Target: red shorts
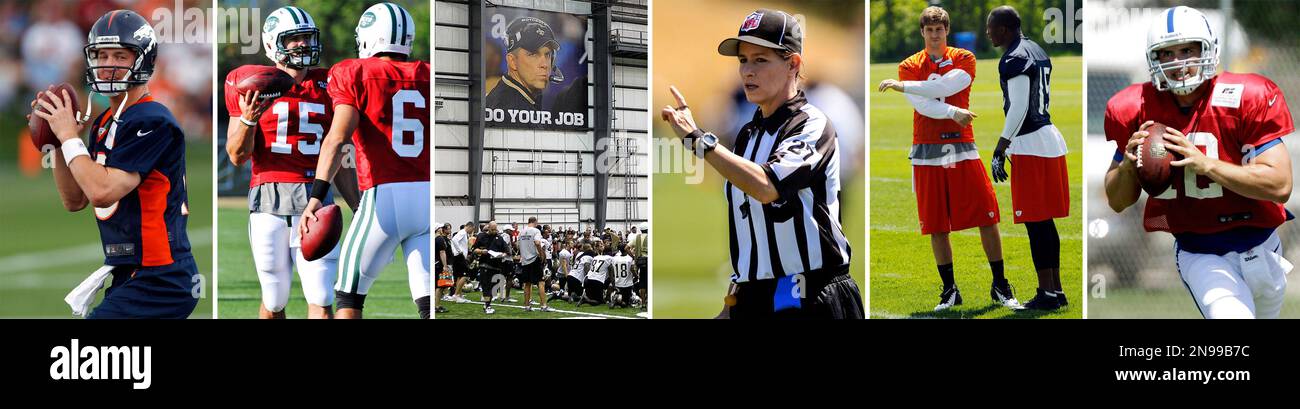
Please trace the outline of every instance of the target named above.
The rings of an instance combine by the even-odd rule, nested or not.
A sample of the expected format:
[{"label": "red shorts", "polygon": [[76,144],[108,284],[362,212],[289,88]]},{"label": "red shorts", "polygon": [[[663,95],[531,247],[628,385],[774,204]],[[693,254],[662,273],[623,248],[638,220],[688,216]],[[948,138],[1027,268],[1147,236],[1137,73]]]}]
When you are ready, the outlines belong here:
[{"label": "red shorts", "polygon": [[990,180],[981,159],[958,161],[950,167],[938,166],[913,165],[913,187],[916,194],[918,210],[922,234],[943,233],[996,224],[1001,220],[997,200]]},{"label": "red shorts", "polygon": [[1014,214],[1014,223],[1034,222],[1069,216],[1070,201],[1067,163],[1064,156],[1050,158],[1026,155],[1010,155],[1012,199]]}]

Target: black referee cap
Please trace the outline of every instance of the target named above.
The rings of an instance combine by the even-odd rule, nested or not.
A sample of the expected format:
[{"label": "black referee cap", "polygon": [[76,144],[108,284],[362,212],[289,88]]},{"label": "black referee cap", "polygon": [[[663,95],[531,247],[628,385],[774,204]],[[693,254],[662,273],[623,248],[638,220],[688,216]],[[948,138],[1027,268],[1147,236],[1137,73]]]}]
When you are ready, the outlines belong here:
[{"label": "black referee cap", "polygon": [[739,29],[737,36],[722,41],[718,46],[718,52],[725,56],[737,56],[740,42],[745,42],[765,47],[797,53],[802,53],[803,30],[797,20],[789,14],[780,10],[764,9],[759,9],[746,17]]}]

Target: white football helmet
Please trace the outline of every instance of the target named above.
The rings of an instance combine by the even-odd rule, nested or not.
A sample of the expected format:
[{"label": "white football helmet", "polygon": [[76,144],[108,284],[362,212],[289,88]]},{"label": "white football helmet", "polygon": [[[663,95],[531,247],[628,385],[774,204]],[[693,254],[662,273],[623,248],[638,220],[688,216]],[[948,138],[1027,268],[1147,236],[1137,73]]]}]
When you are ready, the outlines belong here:
[{"label": "white football helmet", "polygon": [[[1178,6],[1166,10],[1153,19],[1148,30],[1146,49],[1151,80],[1158,90],[1163,91],[1167,90],[1179,95],[1187,95],[1197,89],[1199,85],[1211,79],[1216,75],[1220,52],[1218,39],[1205,16],[1198,10],[1184,6]],[[1159,60],[1157,50],[1184,43],[1197,43],[1201,45],[1200,57],[1167,62],[1162,64]],[[1196,73],[1180,80],[1173,80],[1165,73],[1184,69],[1195,69]]]},{"label": "white football helmet", "polygon": [[[320,32],[312,17],[301,8],[290,6],[286,6],[273,11],[267,18],[262,29],[262,40],[266,56],[274,62],[283,64],[288,67],[298,69],[317,65],[320,57],[321,45],[319,40]],[[306,45],[289,49],[284,48],[284,40],[289,37],[305,33],[310,35]]]},{"label": "white football helmet", "polygon": [[379,3],[370,7],[363,13],[355,30],[359,58],[368,58],[378,53],[387,52],[409,56],[415,33],[415,23],[410,14],[400,6],[392,3]]}]

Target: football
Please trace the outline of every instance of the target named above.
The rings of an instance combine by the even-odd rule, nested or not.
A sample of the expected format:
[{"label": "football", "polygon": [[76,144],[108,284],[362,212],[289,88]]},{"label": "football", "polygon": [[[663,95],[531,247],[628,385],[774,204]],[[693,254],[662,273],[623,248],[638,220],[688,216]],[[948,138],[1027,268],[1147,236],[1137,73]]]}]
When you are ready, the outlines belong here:
[{"label": "football", "polygon": [[301,238],[301,250],[305,259],[311,261],[319,259],[330,253],[337,244],[341,236],[343,227],[341,211],[337,205],[329,204],[315,211],[316,220],[308,225],[308,233]]},{"label": "football", "polygon": [[[40,150],[47,145],[53,145],[57,147],[59,143],[57,138],[46,120],[37,115],[33,111],[29,120],[29,128],[31,140],[36,149]],[[80,109],[77,92],[71,85],[65,82],[56,86],[51,86],[46,89],[61,97],[62,91],[66,90],[71,100],[72,109],[76,112],[80,112]],[[43,91],[40,95],[41,100],[49,101],[51,100]],[[39,105],[34,109],[42,109]]]},{"label": "football", "polygon": [[1152,196],[1159,195],[1169,188],[1172,178],[1172,169],[1171,162],[1175,160],[1175,154],[1166,148],[1163,136],[1166,131],[1166,125],[1155,123],[1146,129],[1149,135],[1139,147],[1136,153],[1137,159],[1136,165],[1139,181],[1142,189]]},{"label": "football", "polygon": [[256,91],[261,91],[259,99],[264,100],[278,98],[295,85],[294,78],[287,73],[273,66],[250,65],[238,70],[242,75],[235,79],[237,91],[241,94]]}]

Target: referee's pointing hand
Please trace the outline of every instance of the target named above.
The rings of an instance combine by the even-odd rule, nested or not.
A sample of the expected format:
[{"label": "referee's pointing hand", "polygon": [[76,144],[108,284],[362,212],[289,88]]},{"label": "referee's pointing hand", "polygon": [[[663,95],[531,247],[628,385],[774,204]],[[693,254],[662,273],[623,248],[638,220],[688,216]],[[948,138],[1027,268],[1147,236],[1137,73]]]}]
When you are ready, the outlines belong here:
[{"label": "referee's pointing hand", "polygon": [[692,116],[686,101],[678,89],[674,86],[670,86],[670,90],[676,102],[677,106],[665,106],[661,113],[661,118],[670,124],[679,138],[683,137],[698,129]]}]

